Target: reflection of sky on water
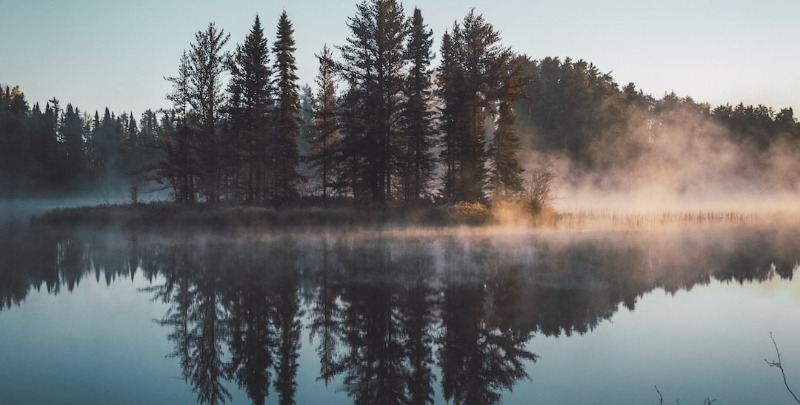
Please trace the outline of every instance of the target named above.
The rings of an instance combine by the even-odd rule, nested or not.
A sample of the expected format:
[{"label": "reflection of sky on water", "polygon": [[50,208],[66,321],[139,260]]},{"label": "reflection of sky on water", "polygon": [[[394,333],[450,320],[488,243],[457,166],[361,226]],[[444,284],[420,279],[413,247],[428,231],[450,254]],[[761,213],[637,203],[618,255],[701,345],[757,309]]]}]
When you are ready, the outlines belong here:
[{"label": "reflection of sky on water", "polygon": [[[188,249],[183,243],[165,245],[117,236],[93,235],[84,240],[73,235],[68,245],[82,247],[81,254],[69,256],[71,265],[88,266],[82,277],[65,268],[58,279],[77,283],[71,293],[63,286],[57,295],[48,294],[44,283],[35,281],[20,304],[0,311],[0,392],[8,403],[196,403],[191,384],[185,383],[177,358],[164,356],[174,350],[170,328],[153,322],[175,307],[159,300],[145,287],[164,285],[175,262],[170,259],[188,253],[195,273],[222,257],[232,262],[220,280],[242,277],[236,267],[253,266],[257,273],[267,271],[275,258],[297,264],[300,325],[296,403],[353,403],[344,388],[345,374],[335,374],[327,387],[320,381],[319,335],[312,339],[309,329],[319,288],[327,283],[336,288],[339,304],[367,299],[374,288],[400,298],[405,294],[409,269],[430,253],[435,271],[426,277],[437,298],[479,299],[491,327],[534,328],[526,348],[539,357],[535,364],[523,359],[528,377],[515,380],[512,392],[501,389],[503,404],[554,403],[657,403],[656,384],[667,402],[698,403],[707,396],[725,404],[785,403],[787,398],[777,370],[767,367],[763,360],[774,357],[768,332],[773,331],[783,353],[789,376],[800,382],[800,352],[794,343],[800,339],[800,284],[766,272],[745,269],[775,260],[785,267],[798,253],[786,239],[757,243],[749,250],[730,234],[710,242],[707,235],[676,238],[671,236],[567,235],[474,238],[460,234],[454,239],[366,238],[339,244],[329,236],[324,250],[316,240],[277,246],[225,244],[217,248],[212,238]],[[431,342],[433,394],[436,403],[444,403],[440,354],[443,340]],[[443,301],[436,301],[432,326],[435,335],[445,333]],[[222,381],[233,396],[231,403],[250,403],[234,380]],[[142,260],[134,276],[113,266],[138,260]],[[451,319],[448,325],[470,333],[460,322],[473,322],[464,316]],[[328,282],[321,281],[321,263],[331,264]],[[718,275],[727,280],[762,280],[758,282],[720,281],[707,275]],[[277,402],[277,393],[270,387],[268,403]],[[634,293],[634,311],[624,307]],[[400,306],[390,310],[400,315],[410,307]],[[155,273],[145,271],[142,266],[162,269]],[[570,313],[542,313],[566,310]]]},{"label": "reflection of sky on water", "polygon": [[[506,403],[528,403],[525,398],[536,398],[535,403],[572,404],[617,403],[657,403],[658,396],[653,385],[658,385],[666,403],[701,403],[706,396],[725,404],[788,403],[789,397],[782,384],[778,370],[767,367],[763,360],[775,358],[768,332],[775,332],[789,374],[800,383],[800,348],[796,343],[800,337],[800,307],[797,300],[800,283],[786,281],[777,277],[762,284],[746,284],[715,282],[671,295],[658,289],[645,295],[638,303],[634,311],[622,309],[608,322],[603,323],[591,333],[567,339],[537,336],[529,345],[542,357],[531,369],[532,381],[519,383],[519,389],[505,397]],[[770,296],[763,295],[765,290],[772,291]]]},{"label": "reflection of sky on water", "polygon": [[119,279],[106,286],[105,280],[97,281],[89,277],[84,278],[72,293],[48,294],[44,288],[28,295],[20,307],[0,312],[0,357],[3,365],[0,369],[0,391],[8,404],[40,403],[45,404],[109,403],[126,404],[161,403],[194,403],[194,397],[182,382],[178,365],[173,360],[163,357],[169,348],[164,332],[152,319],[162,317],[167,305],[151,301],[137,289],[150,284],[142,276],[135,276],[133,282],[128,279]]}]

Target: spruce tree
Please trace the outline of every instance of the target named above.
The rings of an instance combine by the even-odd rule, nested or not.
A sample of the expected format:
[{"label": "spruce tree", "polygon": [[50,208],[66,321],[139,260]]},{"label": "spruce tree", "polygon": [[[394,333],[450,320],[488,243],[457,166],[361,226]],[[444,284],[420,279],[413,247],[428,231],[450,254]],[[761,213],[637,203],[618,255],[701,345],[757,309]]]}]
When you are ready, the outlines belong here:
[{"label": "spruce tree", "polygon": [[328,47],[324,46],[322,52],[318,54],[319,68],[316,80],[318,91],[314,101],[313,110],[313,125],[311,143],[311,153],[310,160],[313,166],[318,170],[321,183],[323,202],[327,203],[329,191],[336,176],[334,171],[336,159],[335,155],[338,125],[336,118],[336,89],[334,79],[334,66],[333,55]]},{"label": "spruce tree", "polygon": [[150,109],[146,109],[139,119],[139,132],[137,148],[140,154],[137,164],[137,172],[138,180],[146,182],[153,186],[152,181],[157,179],[156,174],[157,166],[164,158],[163,154],[156,148],[158,140],[163,133],[164,129],[161,125],[158,117],[156,113]]},{"label": "spruce tree", "polygon": [[434,157],[431,149],[434,142],[432,99],[432,71],[430,67],[432,56],[432,31],[425,25],[420,9],[415,9],[411,21],[407,47],[407,57],[409,61],[409,69],[404,88],[406,100],[403,117],[402,143],[398,146],[400,163],[399,168],[404,200],[416,201],[429,194],[428,186],[431,180],[434,166]]},{"label": "spruce tree", "polygon": [[128,176],[132,175],[138,171],[142,156],[139,141],[139,130],[132,111],[123,117],[123,121],[125,126],[124,135],[124,145],[125,143],[123,158],[123,174]]},{"label": "spruce tree", "polygon": [[154,145],[158,137],[161,128],[160,127],[159,121],[156,113],[150,109],[147,109],[142,115],[139,121],[140,137],[140,147],[146,150]]},{"label": "spruce tree", "polygon": [[83,134],[84,125],[80,116],[80,112],[77,108],[73,108],[72,104],[68,104],[60,122],[59,131],[63,149],[63,154],[62,169],[61,173],[63,184],[77,185],[77,181],[83,178],[85,165]]},{"label": "spruce tree", "polygon": [[301,179],[297,171],[299,156],[297,146],[297,139],[300,134],[300,119],[298,115],[300,110],[298,78],[296,72],[294,29],[285,11],[281,15],[277,29],[277,37],[272,49],[275,56],[274,66],[275,76],[273,83],[276,94],[275,99],[276,105],[274,111],[272,124],[273,132],[268,148],[267,158],[272,172],[267,175],[271,177],[270,186],[270,199],[272,203],[279,204],[285,203],[298,197],[297,186]]},{"label": "spruce tree", "polygon": [[491,185],[494,199],[501,199],[509,197],[523,190],[522,174],[523,170],[517,157],[520,141],[519,136],[514,125],[515,116],[510,104],[504,100],[498,107],[498,118],[491,151],[493,166],[491,177]]},{"label": "spruce tree", "polygon": [[43,137],[46,137],[49,148],[49,159],[42,160],[45,168],[47,183],[52,186],[57,186],[62,184],[60,163],[63,156],[59,141],[58,124],[61,113],[59,100],[54,97],[45,105]]},{"label": "spruce tree", "polygon": [[488,22],[472,11],[459,24],[455,24],[450,33],[445,35],[442,42],[442,64],[440,68],[440,93],[444,104],[442,108],[443,152],[446,167],[444,186],[444,195],[447,200],[453,202],[459,201],[478,202],[485,200],[488,169],[488,155],[486,149],[485,127],[487,120],[495,110],[501,89],[502,73],[511,55],[509,50],[499,45],[500,36]]},{"label": "spruce tree", "polygon": [[311,152],[311,144],[313,136],[313,113],[315,101],[315,94],[313,89],[307,83],[301,87],[300,98],[300,108],[299,116],[301,125],[300,134],[297,141],[299,161],[298,173],[302,178],[307,180],[313,177],[313,170],[309,163]]},{"label": "spruce tree", "polygon": [[272,72],[269,66],[269,48],[258,16],[256,16],[254,23],[243,44],[239,45],[230,64],[231,73],[229,110],[233,140],[233,146],[237,168],[234,172],[237,178],[240,173],[242,178],[235,182],[237,196],[239,186],[243,189],[243,202],[250,204],[263,201],[267,139],[269,127],[269,115],[273,104],[271,85]]},{"label": "spruce tree", "polygon": [[459,153],[459,135],[465,130],[462,111],[464,111],[463,98],[460,92],[463,80],[463,73],[460,65],[456,57],[455,45],[449,31],[443,35],[440,51],[442,60],[437,73],[437,94],[440,101],[440,118],[439,122],[440,142],[440,158],[444,167],[441,195],[446,202],[456,202],[456,177],[458,169],[457,160]]},{"label": "spruce tree", "polygon": [[173,91],[167,95],[167,99],[172,102],[173,106],[169,114],[169,119],[165,123],[164,135],[159,139],[158,146],[163,152],[165,159],[158,165],[157,174],[159,181],[167,181],[172,186],[175,201],[181,203],[193,203],[196,199],[195,185],[196,169],[195,147],[196,131],[194,127],[189,125],[192,119],[190,115],[190,103],[192,96],[192,91],[190,81],[191,72],[189,54],[184,51],[180,60],[177,76],[166,78],[172,83]]},{"label": "spruce tree", "polygon": [[524,69],[527,59],[523,56],[517,56],[505,51],[498,62],[500,85],[500,89],[498,93],[498,105],[496,125],[491,151],[492,168],[490,182],[494,199],[510,197],[523,190],[523,181],[521,175],[524,170],[519,162],[518,153],[520,146],[520,139],[515,126],[515,114],[513,107],[518,100],[523,98],[525,89],[532,81],[532,77],[525,74]]},{"label": "spruce tree", "polygon": [[27,135],[29,136],[30,148],[30,178],[34,187],[49,187],[51,183],[50,173],[52,172],[53,162],[56,161],[57,145],[56,134],[52,131],[52,127],[49,123],[49,116],[50,112],[49,103],[45,106],[45,112],[42,112],[40,105],[36,103],[30,112],[26,121]]},{"label": "spruce tree", "polygon": [[205,30],[197,32],[189,53],[189,74],[190,94],[189,103],[192,108],[193,115],[200,128],[198,141],[199,157],[198,173],[200,174],[199,182],[207,203],[214,204],[219,202],[221,187],[221,177],[224,171],[222,166],[220,138],[220,108],[223,103],[224,97],[221,80],[222,74],[226,69],[225,61],[228,55],[222,50],[230,37],[222,29],[218,30],[212,21]]},{"label": "spruce tree", "polygon": [[[397,172],[397,144],[401,131],[404,73],[406,62],[404,44],[408,30],[406,18],[401,4],[394,0],[373,0],[358,5],[356,15],[347,23],[352,35],[341,49],[344,61],[340,66],[343,77],[347,84],[344,103],[347,107],[343,114],[348,118],[341,123],[347,134],[347,152],[351,155],[354,166],[363,163],[362,167],[353,167],[353,187],[355,196],[381,205],[392,197],[393,185],[392,181]],[[367,193],[358,196],[357,189],[362,189]],[[361,181],[362,185],[354,184]]]}]

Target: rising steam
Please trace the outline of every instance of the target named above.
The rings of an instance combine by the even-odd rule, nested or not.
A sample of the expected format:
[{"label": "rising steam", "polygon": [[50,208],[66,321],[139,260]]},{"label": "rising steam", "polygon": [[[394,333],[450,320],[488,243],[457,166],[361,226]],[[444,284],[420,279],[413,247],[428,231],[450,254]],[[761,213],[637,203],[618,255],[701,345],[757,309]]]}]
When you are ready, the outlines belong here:
[{"label": "rising steam", "polygon": [[[622,138],[594,141],[589,148],[594,160],[601,163],[600,168],[590,169],[581,166],[564,154],[538,153],[530,149],[522,154],[528,174],[542,161],[551,161],[557,175],[553,187],[555,196],[554,205],[560,210],[592,209],[637,212],[698,210],[713,211],[735,210],[750,211],[797,211],[797,203],[800,199],[800,172],[796,169],[800,153],[796,145],[785,137],[779,137],[764,149],[750,143],[735,141],[730,131],[708,114],[687,109],[679,109],[664,116],[644,120],[637,117],[625,117],[628,125]],[[528,135],[535,138],[537,129],[533,128]],[[637,111],[628,114],[641,114]]]}]

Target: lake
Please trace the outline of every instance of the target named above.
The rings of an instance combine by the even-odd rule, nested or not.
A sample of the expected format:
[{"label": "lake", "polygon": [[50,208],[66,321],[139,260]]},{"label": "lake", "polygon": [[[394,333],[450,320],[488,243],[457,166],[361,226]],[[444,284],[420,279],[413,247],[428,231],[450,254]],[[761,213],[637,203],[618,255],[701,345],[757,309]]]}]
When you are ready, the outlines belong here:
[{"label": "lake", "polygon": [[763,361],[776,359],[770,331],[779,345],[790,386],[800,388],[800,283],[794,278],[800,257],[800,230],[794,227],[710,226],[684,229],[592,232],[560,232],[497,228],[321,230],[259,232],[165,232],[98,229],[69,230],[13,223],[3,224],[0,253],[0,404],[290,403],[363,404],[453,403],[460,404],[659,404],[660,393],[666,403],[701,404],[708,397],[718,404],[793,403],[778,371]]}]

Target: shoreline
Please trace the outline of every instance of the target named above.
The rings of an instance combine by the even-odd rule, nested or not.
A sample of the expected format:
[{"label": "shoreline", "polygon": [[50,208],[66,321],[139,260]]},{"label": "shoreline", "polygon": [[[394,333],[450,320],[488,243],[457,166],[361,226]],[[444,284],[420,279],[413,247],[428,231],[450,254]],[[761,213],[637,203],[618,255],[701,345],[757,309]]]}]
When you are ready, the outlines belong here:
[{"label": "shoreline", "polygon": [[174,227],[191,228],[231,229],[244,228],[287,229],[303,227],[342,227],[425,226],[486,225],[491,223],[490,215],[459,215],[447,207],[432,207],[395,209],[359,207],[302,207],[280,208],[258,207],[213,207],[200,205],[185,206],[168,203],[150,203],[146,204],[121,204],[73,207],[52,209],[30,218],[33,225],[145,228],[170,228]]},{"label": "shoreline", "polygon": [[500,227],[519,230],[556,231],[633,231],[714,228],[719,227],[791,227],[800,225],[800,212],[790,211],[785,212],[734,210],[670,210],[647,212],[631,212],[608,210],[579,210],[558,212],[549,207],[536,214],[512,204],[498,204],[492,207],[465,203],[443,206],[411,207],[326,207],[313,206],[280,208],[235,206],[227,207],[214,207],[202,205],[188,206],[162,202],[141,204],[114,204],[50,209],[30,217],[31,225],[100,228],[144,229],[261,230],[274,230],[321,229],[334,230],[406,228],[485,227]]}]

